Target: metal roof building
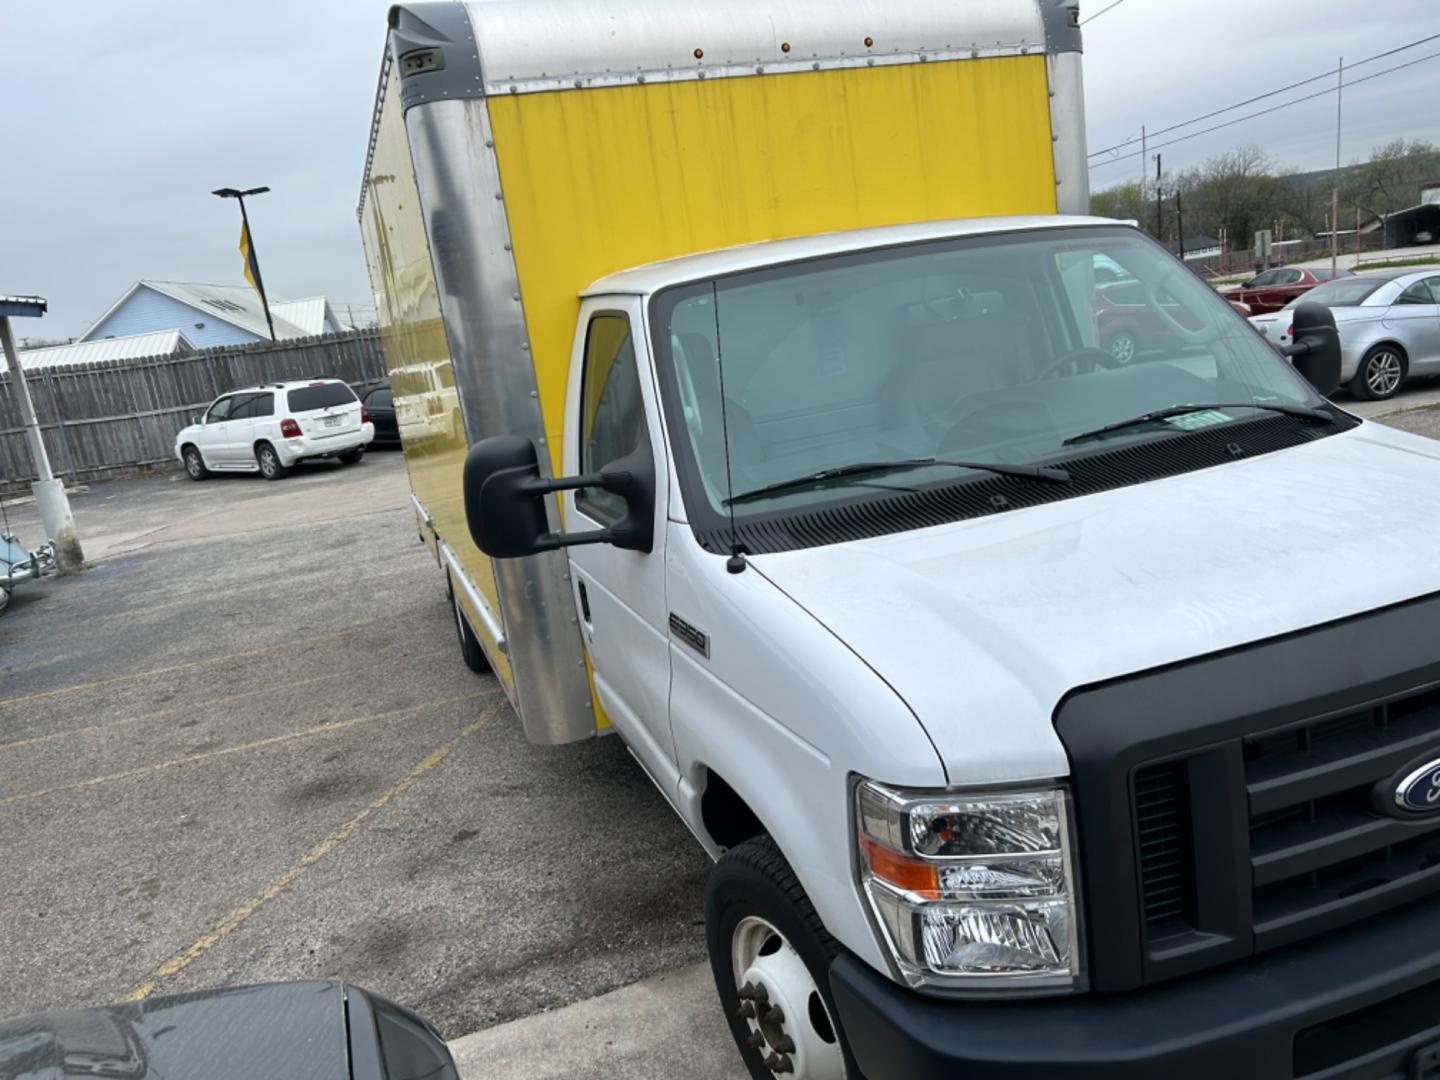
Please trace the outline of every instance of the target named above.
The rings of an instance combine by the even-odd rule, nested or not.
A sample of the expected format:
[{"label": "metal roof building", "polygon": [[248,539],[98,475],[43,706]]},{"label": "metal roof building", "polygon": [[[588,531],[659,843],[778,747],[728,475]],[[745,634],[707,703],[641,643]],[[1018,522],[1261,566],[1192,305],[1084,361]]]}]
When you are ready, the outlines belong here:
[{"label": "metal roof building", "polygon": [[[78,339],[82,342],[178,328],[196,348],[247,344],[271,339],[263,309],[256,293],[247,285],[223,285],[150,280],[137,281]],[[282,340],[332,332],[339,327],[324,297],[290,302],[271,301],[276,338]]]},{"label": "metal roof building", "polygon": [[[101,339],[87,342],[79,341],[69,344],[19,350],[20,362],[26,371],[48,369],[100,362],[113,362],[157,356],[188,355],[194,351],[193,346],[179,329]],[[0,356],[0,371],[8,370],[8,364]]]}]

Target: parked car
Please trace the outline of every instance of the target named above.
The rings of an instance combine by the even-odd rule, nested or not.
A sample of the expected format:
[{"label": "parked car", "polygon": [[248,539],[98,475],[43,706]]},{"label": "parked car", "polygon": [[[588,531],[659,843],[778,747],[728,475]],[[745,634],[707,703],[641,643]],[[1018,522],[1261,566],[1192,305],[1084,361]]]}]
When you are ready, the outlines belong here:
[{"label": "parked car", "polygon": [[1380,272],[1338,279],[1319,286],[1277,313],[1253,316],[1250,321],[1268,339],[1280,346],[1289,345],[1293,337],[1292,311],[1301,301],[1327,306],[1335,317],[1342,348],[1341,378],[1358,398],[1374,400],[1392,397],[1410,374],[1440,374],[1440,274],[1433,270],[1401,272]]},{"label": "parked car", "polygon": [[399,447],[401,443],[391,388],[387,381],[366,389],[361,396],[362,404],[366,410],[375,430],[373,446],[385,445]]},{"label": "parked car", "polygon": [[258,385],[233,391],[219,397],[189,426],[176,435],[175,452],[192,480],[203,480],[212,472],[258,472],[268,480],[280,479],[300,460],[334,457],[347,464],[358,462],[374,436],[374,427],[361,403],[349,386],[340,380],[322,379]]},{"label": "parked car", "polygon": [[1353,277],[1353,271],[1341,269],[1333,273],[1328,269],[1293,267],[1280,267],[1264,271],[1241,285],[1221,293],[1229,300],[1247,305],[1254,315],[1274,312],[1319,285],[1329,281],[1334,277]]},{"label": "parked car", "polygon": [[1127,365],[1147,351],[1179,348],[1184,345],[1165,320],[1166,313],[1185,329],[1196,330],[1200,327],[1189,312],[1174,301],[1173,297],[1161,296],[1159,306],[1165,308],[1162,314],[1147,302],[1144,286],[1132,278],[1097,285],[1095,293],[1096,330],[1101,347],[1110,354],[1118,365]]},{"label": "parked car", "polygon": [[299,981],[201,990],[96,1008],[56,1010],[0,1021],[0,1078],[110,1077],[137,1080],[189,1077],[217,1080],[393,1080],[423,1077],[433,1080],[458,1080],[454,1059],[440,1034],[427,1020],[406,1008],[351,984],[334,981]]}]

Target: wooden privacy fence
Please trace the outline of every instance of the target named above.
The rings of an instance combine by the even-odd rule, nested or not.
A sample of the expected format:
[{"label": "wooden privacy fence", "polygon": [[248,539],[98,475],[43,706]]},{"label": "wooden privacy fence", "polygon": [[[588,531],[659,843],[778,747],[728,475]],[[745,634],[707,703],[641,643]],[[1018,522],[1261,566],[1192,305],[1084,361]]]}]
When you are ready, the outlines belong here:
[{"label": "wooden privacy fence", "polygon": [[[204,350],[190,354],[27,370],[27,381],[55,475],[74,481],[97,478],[155,465],[176,465],[173,446],[175,435],[217,395],[240,386],[313,377],[339,378],[356,387],[386,377],[378,330],[370,329],[325,336]],[[0,492],[24,489],[36,477],[20,419],[12,372],[0,372]]]}]

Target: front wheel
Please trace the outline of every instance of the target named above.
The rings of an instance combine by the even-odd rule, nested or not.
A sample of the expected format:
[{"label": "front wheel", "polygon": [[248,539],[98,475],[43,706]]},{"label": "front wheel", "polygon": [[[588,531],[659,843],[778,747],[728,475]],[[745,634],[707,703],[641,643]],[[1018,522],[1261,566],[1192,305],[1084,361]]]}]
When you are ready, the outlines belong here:
[{"label": "front wheel", "polygon": [[272,445],[267,442],[261,442],[256,449],[256,457],[260,473],[268,481],[278,480],[288,475],[290,470],[280,460],[277,452]]},{"label": "front wheel", "polygon": [[184,449],[183,458],[184,466],[188,476],[194,481],[204,481],[209,475],[209,471],[205,465],[203,457],[195,446],[189,446]]},{"label": "front wheel", "polygon": [[1138,349],[1138,343],[1133,333],[1127,330],[1120,330],[1110,336],[1105,343],[1105,349],[1119,366],[1126,366],[1135,360]]},{"label": "front wheel", "polygon": [[1381,400],[1391,397],[1398,391],[1406,372],[1406,359],[1397,347],[1390,345],[1378,345],[1367,352],[1349,386],[1356,396],[1365,400]]},{"label": "front wheel", "polygon": [[859,1071],[845,1048],[833,1019],[836,1013],[829,989],[828,968],[837,948],[777,845],[766,835],[746,841],[726,853],[713,868],[706,889],[706,936],[713,976],[737,1046],[752,1079],[761,1080],[780,1074],[804,1080],[859,1080]]}]

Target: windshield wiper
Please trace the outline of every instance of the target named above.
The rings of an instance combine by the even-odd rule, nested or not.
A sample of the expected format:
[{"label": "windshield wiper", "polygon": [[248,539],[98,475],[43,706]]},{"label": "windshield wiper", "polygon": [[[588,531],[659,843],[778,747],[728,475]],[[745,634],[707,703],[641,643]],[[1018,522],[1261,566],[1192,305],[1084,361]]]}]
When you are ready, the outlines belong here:
[{"label": "windshield wiper", "polygon": [[1068,471],[1057,467],[996,464],[932,458],[916,458],[887,461],[859,462],[829,468],[810,474],[776,482],[738,494],[723,501],[726,506],[785,492],[824,484],[830,481],[864,475],[878,475],[886,472],[908,470],[932,466],[944,466],[990,472],[998,475],[1063,483],[1068,482],[1070,478]]},{"label": "windshield wiper", "polygon": [[1333,415],[1322,408],[1295,404],[1252,402],[1241,402],[1194,404],[1177,404],[1091,429],[1065,439],[1061,445],[1068,446],[1119,431],[1174,417],[1214,410],[1238,408],[1249,408],[1271,411],[1311,419],[1333,422]]}]

